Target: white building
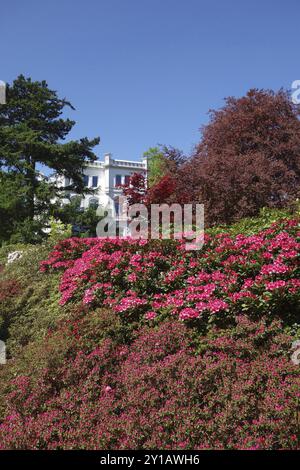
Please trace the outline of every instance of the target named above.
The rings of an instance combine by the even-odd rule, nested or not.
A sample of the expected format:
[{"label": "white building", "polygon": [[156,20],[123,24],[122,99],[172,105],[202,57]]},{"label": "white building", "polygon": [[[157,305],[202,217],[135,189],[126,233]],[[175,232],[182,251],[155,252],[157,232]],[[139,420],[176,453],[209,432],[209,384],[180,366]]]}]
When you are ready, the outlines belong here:
[{"label": "white building", "polygon": [[[109,202],[109,198],[115,201],[115,215],[118,219],[119,210],[118,203],[118,196],[122,195],[122,190],[119,186],[129,182],[130,176],[134,173],[144,173],[146,176],[147,168],[147,160],[145,159],[141,162],[121,160],[114,160],[111,154],[104,154],[104,162],[96,161],[87,164],[83,169],[85,183],[86,187],[94,190],[94,194],[89,194],[82,196],[81,206],[84,210],[89,207],[94,207],[99,206],[106,207]],[[70,184],[70,180],[66,177],[61,177],[59,183],[61,187],[65,187]],[[69,198],[76,197],[76,193],[70,191]],[[67,204],[68,199],[64,200]]]}]

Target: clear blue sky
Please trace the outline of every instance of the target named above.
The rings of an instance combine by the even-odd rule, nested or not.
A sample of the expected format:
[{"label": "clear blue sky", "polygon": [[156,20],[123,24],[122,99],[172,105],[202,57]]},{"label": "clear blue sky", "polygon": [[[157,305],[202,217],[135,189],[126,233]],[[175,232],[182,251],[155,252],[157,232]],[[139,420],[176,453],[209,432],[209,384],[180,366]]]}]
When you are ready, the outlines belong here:
[{"label": "clear blue sky", "polygon": [[61,97],[67,97],[77,109],[70,116],[78,122],[71,134],[72,138],[101,136],[101,145],[95,150],[101,159],[104,152],[112,152],[116,158],[137,160],[148,147],[160,143],[170,144],[189,152],[200,137],[198,129],[207,119],[207,109],[221,106],[224,97],[230,95],[240,96],[252,87],[277,89],[281,87],[290,88],[292,81],[300,78],[299,34],[300,24],[300,0],[87,0],[83,1],[73,0],[0,0],[0,79],[10,83],[20,73],[38,80],[46,78],[50,87],[56,89]]}]

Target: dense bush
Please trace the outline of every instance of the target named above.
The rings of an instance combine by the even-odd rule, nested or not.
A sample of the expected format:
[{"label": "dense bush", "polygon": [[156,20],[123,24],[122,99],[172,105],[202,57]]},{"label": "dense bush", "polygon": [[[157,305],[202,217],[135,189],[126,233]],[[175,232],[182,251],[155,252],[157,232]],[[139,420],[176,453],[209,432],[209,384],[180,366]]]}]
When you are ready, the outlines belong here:
[{"label": "dense bush", "polygon": [[[0,285],[0,339],[6,342],[9,357],[14,356],[29,342],[45,336],[49,328],[54,327],[56,321],[65,315],[66,309],[58,306],[59,296],[58,288],[59,280],[59,274],[55,273],[44,276],[39,269],[40,262],[48,256],[53,244],[36,246],[28,245],[5,246],[0,249],[0,259],[2,266]],[[20,250],[23,256],[10,264],[6,264],[8,253],[16,251]]]},{"label": "dense bush", "polygon": [[48,260],[42,263],[41,270],[64,269],[60,285],[61,305],[80,301],[92,307],[104,305],[113,309],[126,322],[142,319],[158,321],[168,316],[190,321],[204,328],[210,324],[225,325],[231,323],[240,312],[245,312],[255,319],[266,314],[269,318],[280,317],[287,323],[293,324],[299,317],[299,236],[298,219],[277,221],[271,227],[251,236],[240,235],[232,236],[223,232],[215,236],[206,236],[204,248],[199,251],[186,251],[183,243],[177,243],[173,241],[158,242],[148,241],[91,239],[87,240],[74,239],[65,241],[58,245]]},{"label": "dense bush", "polygon": [[7,332],[8,326],[10,322],[10,316],[12,312],[14,303],[13,300],[16,295],[20,293],[20,285],[16,280],[12,279],[6,280],[0,280],[0,303],[1,307],[0,322],[0,339],[7,339]]},{"label": "dense bush", "polygon": [[233,236],[240,234],[249,235],[253,235],[270,227],[274,223],[281,219],[290,219],[294,218],[299,219],[300,213],[300,201],[296,201],[291,208],[277,209],[265,207],[261,209],[257,217],[251,217],[243,218],[237,222],[233,224],[227,225],[221,225],[213,227],[207,229],[206,232],[212,236],[214,236],[220,233],[226,232]]},{"label": "dense bush", "polygon": [[[204,248],[200,251],[185,251],[183,243],[165,240],[152,241],[81,239],[64,239],[49,252],[50,246],[24,248],[24,257],[5,267],[1,274],[0,294],[6,321],[5,329],[10,357],[7,365],[0,368],[0,449],[154,449],[299,449],[299,426],[297,422],[300,385],[299,367],[291,363],[291,344],[299,335],[299,219],[285,219],[269,225],[263,217],[260,221],[244,221],[243,229],[248,235],[238,233],[238,224],[226,232],[215,230],[206,236]],[[2,251],[0,258],[5,260],[7,253]]]},{"label": "dense bush", "polygon": [[[5,449],[9,448],[50,449],[98,449],[157,448],[174,449],[178,448],[189,449],[230,448],[249,449],[294,449],[298,447],[296,413],[299,394],[299,372],[286,355],[290,346],[291,338],[283,334],[279,322],[266,327],[265,322],[253,323],[239,316],[236,329],[228,332],[214,330],[208,338],[193,338],[193,330],[177,322],[165,322],[157,329],[146,327],[137,332],[135,340],[129,345],[117,344],[111,339],[106,339],[92,350],[82,350],[75,341],[72,348],[57,363],[42,367],[35,376],[29,373],[13,379],[12,389],[7,396],[8,413],[0,428],[0,448]],[[57,338],[49,349],[50,337],[43,347],[51,358],[61,343]],[[77,343],[84,331],[76,328]],[[70,334],[75,334],[70,324]]]}]

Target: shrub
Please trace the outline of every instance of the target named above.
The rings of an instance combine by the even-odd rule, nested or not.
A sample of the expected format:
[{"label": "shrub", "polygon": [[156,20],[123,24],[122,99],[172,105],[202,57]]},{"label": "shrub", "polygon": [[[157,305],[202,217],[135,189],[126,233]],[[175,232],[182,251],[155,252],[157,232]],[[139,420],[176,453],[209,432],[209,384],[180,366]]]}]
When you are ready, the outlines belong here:
[{"label": "shrub", "polygon": [[263,449],[299,449],[299,429],[297,419],[300,386],[299,368],[290,361],[292,343],[299,333],[299,219],[283,219],[266,227],[267,222],[245,222],[244,229],[249,228],[249,234],[236,233],[237,226],[223,232],[206,235],[204,248],[199,252],[186,252],[182,243],[165,240],[151,241],[84,239],[63,239],[49,252],[50,246],[24,248],[23,257],[5,268],[1,273],[0,294],[6,312],[9,353],[13,357],[0,371],[0,449]]},{"label": "shrub", "polygon": [[13,301],[15,296],[19,294],[20,290],[20,286],[19,282],[14,279],[10,279],[6,280],[0,280],[0,302],[1,306],[0,321],[0,340],[6,340],[8,335],[7,331],[10,320],[10,316],[12,312],[14,303]]},{"label": "shrub", "polygon": [[[129,345],[118,345],[110,339],[106,339],[92,350],[78,350],[75,343],[75,350],[53,366],[41,368],[35,377],[26,374],[12,380],[7,398],[8,413],[0,427],[0,449],[11,449],[163,449],[295,449],[299,446],[295,413],[299,396],[299,373],[297,367],[292,364],[287,354],[290,347],[291,338],[282,332],[279,322],[267,326],[266,322],[252,323],[244,317],[238,317],[236,328],[231,331],[213,329],[209,337],[194,338],[192,330],[182,323],[166,322],[155,328],[145,327],[136,333],[136,339]],[[79,329],[76,338],[85,332]],[[46,344],[43,349],[52,355]]]},{"label": "shrub", "polygon": [[7,352],[9,357],[14,356],[29,342],[44,336],[49,328],[54,327],[57,320],[65,315],[67,308],[62,308],[58,305],[59,297],[59,292],[58,288],[59,280],[59,274],[55,273],[45,276],[40,272],[39,265],[42,260],[49,255],[49,251],[53,249],[53,245],[48,244],[38,246],[28,245],[16,246],[6,246],[1,248],[0,257],[4,263],[7,259],[7,254],[13,251],[17,248],[22,250],[22,258],[18,259],[10,264],[6,264],[1,273],[0,290],[5,298],[1,298],[0,323],[0,339],[5,340],[7,345]]},{"label": "shrub", "polygon": [[298,220],[285,219],[254,235],[235,235],[221,233],[213,237],[207,235],[203,251],[186,252],[183,244],[172,241],[141,241],[115,239],[67,240],[56,247],[48,260],[42,263],[41,269],[50,271],[59,269],[64,271],[60,282],[61,300],[62,305],[79,302],[92,307],[104,305],[113,309],[125,323],[136,321],[158,321],[171,316],[190,322],[204,329],[213,324],[226,326],[233,323],[237,314],[242,311],[255,319],[267,315],[270,319],[282,317],[287,325],[299,320],[299,239]]}]

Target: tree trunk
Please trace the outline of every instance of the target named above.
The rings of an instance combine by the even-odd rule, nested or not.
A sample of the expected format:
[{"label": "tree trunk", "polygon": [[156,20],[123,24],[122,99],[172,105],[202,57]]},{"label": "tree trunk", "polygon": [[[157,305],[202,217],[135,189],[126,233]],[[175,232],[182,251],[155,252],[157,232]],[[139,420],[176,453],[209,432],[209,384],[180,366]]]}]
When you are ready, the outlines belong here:
[{"label": "tree trunk", "polygon": [[27,164],[26,179],[28,188],[27,193],[27,201],[28,213],[28,217],[32,220],[34,219],[35,211],[35,201],[36,179],[36,175],[35,162],[31,157],[27,157]]}]

